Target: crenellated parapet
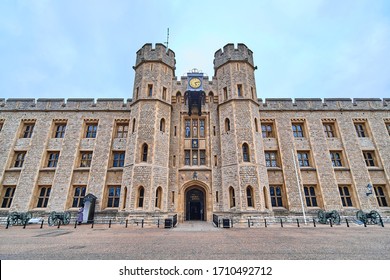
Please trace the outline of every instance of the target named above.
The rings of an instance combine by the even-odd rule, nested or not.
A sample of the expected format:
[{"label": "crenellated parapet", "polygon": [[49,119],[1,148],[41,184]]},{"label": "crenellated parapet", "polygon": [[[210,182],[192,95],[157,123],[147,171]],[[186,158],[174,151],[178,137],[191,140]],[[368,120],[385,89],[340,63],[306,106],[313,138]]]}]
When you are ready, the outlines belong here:
[{"label": "crenellated parapet", "polygon": [[137,51],[136,56],[136,63],[134,67],[135,68],[136,68],[141,64],[147,61],[160,62],[164,63],[165,64],[173,69],[175,69],[175,54],[171,49],[167,49],[167,47],[161,43],[157,43],[154,49],[151,43],[146,43],[142,48]]},{"label": "crenellated parapet", "polygon": [[321,98],[297,98],[294,100],[290,98],[269,98],[264,101],[261,99],[258,100],[260,104],[260,111],[275,110],[309,110],[313,111],[318,110],[318,111],[329,110],[388,110],[390,111],[390,98],[379,99],[381,98],[358,98],[354,99],[346,98],[326,98],[322,100]]},{"label": "crenellated parapet", "polygon": [[109,98],[97,99],[95,102],[95,99],[83,98],[70,98],[66,100],[59,98],[44,98],[36,99],[11,98],[9,99],[0,99],[0,111],[46,111],[50,110],[55,111],[67,111],[71,110],[82,111],[82,110],[89,111],[103,111],[107,110],[118,111],[127,111],[130,109],[131,99],[126,100],[118,98]]},{"label": "crenellated parapet", "polygon": [[220,49],[214,53],[214,69],[216,70],[221,66],[228,62],[239,61],[244,61],[248,63],[253,67],[255,67],[254,64],[253,57],[253,53],[245,44],[239,43],[236,49],[234,45],[235,44],[229,43],[231,44],[228,44],[223,47],[223,51]]}]

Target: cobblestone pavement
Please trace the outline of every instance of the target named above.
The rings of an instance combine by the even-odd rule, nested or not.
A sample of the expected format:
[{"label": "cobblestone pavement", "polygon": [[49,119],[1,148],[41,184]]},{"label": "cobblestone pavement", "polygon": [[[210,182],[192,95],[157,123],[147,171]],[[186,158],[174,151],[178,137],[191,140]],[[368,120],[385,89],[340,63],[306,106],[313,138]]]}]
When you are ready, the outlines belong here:
[{"label": "cobblestone pavement", "polygon": [[110,229],[107,224],[88,225],[81,225],[76,228],[72,225],[58,227],[50,227],[46,225],[41,229],[39,225],[28,225],[24,230],[22,226],[15,226],[5,229],[5,225],[0,225],[0,259],[65,260],[102,260],[123,260],[127,259],[150,260],[175,260],[180,259],[187,260],[236,259],[301,260],[310,259],[329,260],[390,259],[390,224],[383,227],[371,225],[364,227],[353,224],[349,227],[342,225],[330,227],[329,225],[317,225],[317,227],[302,225],[298,228],[295,224],[287,224],[282,228],[277,224],[254,228],[232,228],[226,229],[213,227],[210,222],[185,222],[172,229],[168,229],[153,227],[144,227],[132,225],[126,228],[124,224],[113,224]]}]

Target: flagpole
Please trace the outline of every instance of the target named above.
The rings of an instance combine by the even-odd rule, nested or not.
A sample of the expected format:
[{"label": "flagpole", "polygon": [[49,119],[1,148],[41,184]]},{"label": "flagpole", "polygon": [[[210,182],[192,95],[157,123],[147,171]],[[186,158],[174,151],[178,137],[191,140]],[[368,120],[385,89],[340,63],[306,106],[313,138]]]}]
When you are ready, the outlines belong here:
[{"label": "flagpole", "polygon": [[305,211],[304,208],[304,204],[301,189],[301,185],[300,183],[298,171],[296,162],[294,150],[292,149],[293,158],[295,170],[297,182],[298,188],[301,204],[303,214],[305,225],[307,224]]}]

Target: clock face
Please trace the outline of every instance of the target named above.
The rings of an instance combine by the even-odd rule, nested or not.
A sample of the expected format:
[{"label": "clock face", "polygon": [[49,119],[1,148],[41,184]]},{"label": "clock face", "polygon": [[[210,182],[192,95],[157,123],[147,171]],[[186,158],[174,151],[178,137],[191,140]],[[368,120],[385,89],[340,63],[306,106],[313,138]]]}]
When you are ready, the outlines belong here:
[{"label": "clock face", "polygon": [[201,80],[198,78],[193,78],[189,81],[189,85],[193,88],[195,89],[200,87],[201,85]]}]

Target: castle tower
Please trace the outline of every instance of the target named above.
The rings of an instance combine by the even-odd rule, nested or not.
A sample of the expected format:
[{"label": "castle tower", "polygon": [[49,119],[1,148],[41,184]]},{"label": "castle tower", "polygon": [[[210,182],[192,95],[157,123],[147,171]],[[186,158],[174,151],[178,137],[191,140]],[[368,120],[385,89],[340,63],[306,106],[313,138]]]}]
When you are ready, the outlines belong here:
[{"label": "castle tower", "polygon": [[264,151],[261,136],[259,108],[257,101],[254,71],[255,69],[252,51],[243,44],[239,44],[236,49],[233,44],[227,44],[223,49],[216,52],[214,58],[215,76],[218,84],[220,137],[221,145],[221,160],[222,188],[224,203],[224,211],[243,213],[249,213],[265,211],[265,198],[268,194],[267,190],[268,182],[267,172],[265,166]]},{"label": "castle tower", "polygon": [[174,76],[175,64],[175,53],[161,44],[157,44],[153,49],[151,44],[145,44],[137,53],[136,63],[134,67],[135,73],[133,100],[131,107],[130,119],[129,138],[126,155],[126,166],[124,173],[123,185],[127,187],[128,197],[122,198],[128,201],[126,208],[132,214],[142,213],[146,215],[157,212],[162,213],[167,212],[168,188],[168,173],[169,151],[168,147],[170,139],[171,103],[172,80]]}]

